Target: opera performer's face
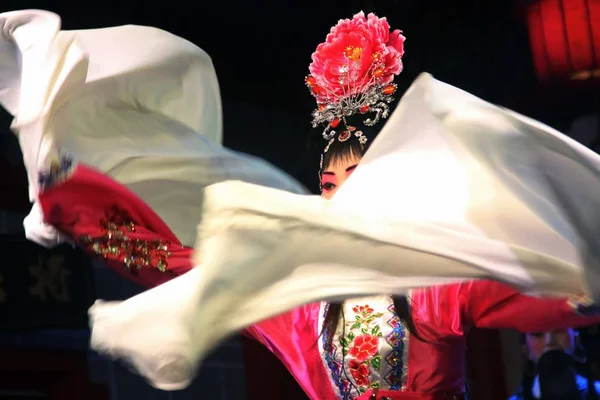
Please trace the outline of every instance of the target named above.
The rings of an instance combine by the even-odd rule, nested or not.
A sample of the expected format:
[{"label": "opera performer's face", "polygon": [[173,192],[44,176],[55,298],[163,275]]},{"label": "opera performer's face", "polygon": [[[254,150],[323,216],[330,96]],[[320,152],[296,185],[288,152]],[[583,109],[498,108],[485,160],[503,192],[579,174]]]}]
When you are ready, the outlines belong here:
[{"label": "opera performer's face", "polygon": [[321,185],[322,191],[321,196],[329,200],[345,182],[350,176],[360,162],[361,157],[354,155],[347,157],[343,157],[332,160],[328,166],[324,168],[323,172],[321,174]]}]

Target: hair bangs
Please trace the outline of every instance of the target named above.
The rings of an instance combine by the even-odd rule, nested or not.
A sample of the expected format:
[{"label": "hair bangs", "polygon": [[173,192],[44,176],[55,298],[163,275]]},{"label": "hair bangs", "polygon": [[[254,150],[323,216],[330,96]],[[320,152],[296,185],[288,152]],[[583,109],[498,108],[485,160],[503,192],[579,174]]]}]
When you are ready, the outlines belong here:
[{"label": "hair bangs", "polygon": [[348,163],[354,160],[362,158],[362,157],[366,151],[366,147],[358,142],[359,141],[352,138],[346,142],[340,142],[336,140],[330,145],[328,151],[323,154],[322,170],[324,171],[331,167],[333,164],[340,163]]}]

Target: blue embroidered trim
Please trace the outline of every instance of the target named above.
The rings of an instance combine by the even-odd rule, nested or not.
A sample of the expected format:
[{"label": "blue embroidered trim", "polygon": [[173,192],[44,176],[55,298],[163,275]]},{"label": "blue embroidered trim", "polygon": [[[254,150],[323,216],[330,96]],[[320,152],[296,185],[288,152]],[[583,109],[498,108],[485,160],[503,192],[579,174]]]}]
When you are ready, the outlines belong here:
[{"label": "blue embroidered trim", "polygon": [[392,347],[392,351],[385,357],[386,361],[391,368],[391,370],[384,378],[389,385],[391,390],[400,391],[402,386],[402,374],[404,366],[403,361],[404,344],[405,332],[404,327],[400,319],[396,315],[394,305],[392,304],[387,308],[394,316],[386,323],[394,329],[386,338],[387,343]]},{"label": "blue embroidered trim", "polygon": [[[327,329],[324,329],[321,337],[325,360],[331,372],[331,376],[341,396],[341,400],[352,400],[353,398],[350,393],[351,389],[350,383],[343,375],[343,365],[335,359],[337,348],[332,342],[331,348],[327,351],[327,341],[328,333]],[[329,304],[324,307],[324,314],[325,316],[329,308]]]},{"label": "blue embroidered trim", "polygon": [[61,155],[57,161],[52,161],[49,168],[45,171],[40,171],[38,177],[39,190],[42,191],[54,186],[68,178],[72,171],[75,164],[72,158],[68,153],[64,155]]}]

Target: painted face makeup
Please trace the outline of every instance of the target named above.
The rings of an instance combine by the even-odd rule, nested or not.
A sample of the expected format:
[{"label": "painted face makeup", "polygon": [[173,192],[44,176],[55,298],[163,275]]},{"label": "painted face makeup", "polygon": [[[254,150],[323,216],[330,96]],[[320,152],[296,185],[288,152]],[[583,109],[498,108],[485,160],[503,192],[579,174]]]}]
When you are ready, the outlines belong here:
[{"label": "painted face makeup", "polygon": [[330,199],[344,183],[356,168],[361,158],[353,157],[346,160],[334,162],[322,172],[321,178],[322,196],[327,199]]}]

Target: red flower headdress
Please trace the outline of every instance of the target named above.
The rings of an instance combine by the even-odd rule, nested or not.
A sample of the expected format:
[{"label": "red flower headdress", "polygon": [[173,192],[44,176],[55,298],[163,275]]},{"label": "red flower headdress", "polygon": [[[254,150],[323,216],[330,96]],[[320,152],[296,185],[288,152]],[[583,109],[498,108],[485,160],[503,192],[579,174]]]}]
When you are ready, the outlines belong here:
[{"label": "red flower headdress", "polygon": [[361,11],[351,19],[340,20],[336,26],[332,27],[324,43],[320,44],[312,56],[312,62],[309,67],[310,74],[304,79],[319,107],[313,112],[313,128],[326,123],[322,137],[331,143],[337,134],[336,129],[343,122],[338,141],[346,141],[354,134],[363,145],[368,141],[365,135],[346,123],[346,117],[357,114],[372,114],[362,122],[367,126],[373,126],[382,118],[389,116],[389,103],[393,100],[392,96],[397,87],[393,82],[394,76],[401,72],[405,38],[400,30],[391,31],[386,18],[380,18],[371,13],[367,16]]}]

